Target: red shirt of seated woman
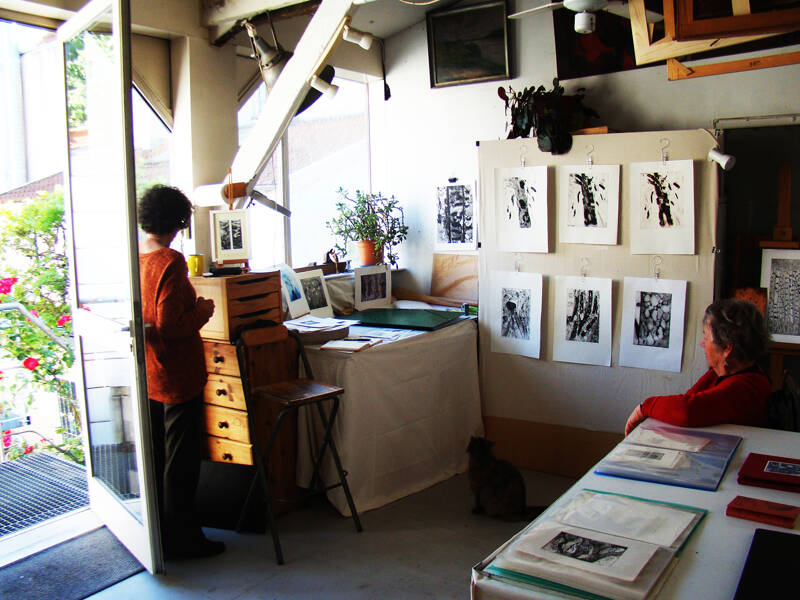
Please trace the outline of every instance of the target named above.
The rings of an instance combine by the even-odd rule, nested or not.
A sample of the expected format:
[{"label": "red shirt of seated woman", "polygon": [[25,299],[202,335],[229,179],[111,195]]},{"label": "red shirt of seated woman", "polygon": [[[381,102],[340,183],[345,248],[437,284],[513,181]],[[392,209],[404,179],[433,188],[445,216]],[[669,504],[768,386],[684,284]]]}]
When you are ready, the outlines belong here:
[{"label": "red shirt of seated woman", "polygon": [[711,326],[707,317],[704,323],[704,335],[701,345],[704,349],[709,370],[684,394],[650,397],[640,404],[629,417],[625,432],[627,436],[644,418],[651,417],[676,426],[697,427],[727,423],[754,426],[765,426],[767,421],[767,398],[772,390],[769,382],[753,360],[736,360],[731,343],[721,345],[715,342]]}]

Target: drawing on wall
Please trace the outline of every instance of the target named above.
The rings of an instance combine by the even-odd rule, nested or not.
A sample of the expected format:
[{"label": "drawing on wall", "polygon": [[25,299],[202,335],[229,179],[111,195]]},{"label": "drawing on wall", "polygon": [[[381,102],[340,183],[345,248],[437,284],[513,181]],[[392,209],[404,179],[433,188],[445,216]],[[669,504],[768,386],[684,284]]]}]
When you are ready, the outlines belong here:
[{"label": "drawing on wall", "polygon": [[681,160],[649,163],[631,163],[629,170],[630,175],[631,213],[631,253],[636,254],[658,253],[663,254],[694,254],[694,177],[692,160]]},{"label": "drawing on wall", "polygon": [[604,244],[617,245],[619,200],[619,165],[578,165],[558,167],[559,185],[558,191],[559,221],[559,240],[566,243]]},{"label": "drawing on wall", "polygon": [[290,318],[295,318],[309,313],[309,306],[304,295],[298,276],[289,265],[282,263],[276,267],[280,270],[281,280],[281,286],[284,302],[289,311]]},{"label": "drawing on wall", "polygon": [[560,361],[610,366],[611,356],[612,279],[572,276],[556,276],[555,281],[555,326],[553,346],[553,359]]},{"label": "drawing on wall", "polygon": [[767,299],[766,314],[767,326],[771,339],[777,342],[800,344],[800,304],[797,299],[800,288],[800,250],[784,250],[764,249],[762,253],[761,286],[767,288]]},{"label": "drawing on wall", "polygon": [[321,268],[297,273],[298,278],[312,315],[323,317],[333,317],[334,315],[326,283]]},{"label": "drawing on wall", "polygon": [[658,278],[645,278],[625,277],[623,288],[623,304],[620,349],[620,365],[640,368],[680,372],[681,366],[684,336],[684,324],[687,282],[680,280],[669,280]]},{"label": "drawing on wall", "polygon": [[489,315],[492,339],[491,348],[493,352],[516,354],[539,359],[540,349],[542,298],[542,275],[538,273],[496,271],[491,274],[491,298],[489,308]]},{"label": "drawing on wall", "polygon": [[356,311],[371,308],[387,307],[391,305],[391,272],[385,264],[354,269],[355,303]]},{"label": "drawing on wall", "polygon": [[473,184],[457,183],[459,178],[453,178],[453,182],[437,187],[437,217],[435,250],[473,250],[477,248],[477,215],[474,188]]},{"label": "drawing on wall", "polygon": [[495,169],[495,229],[498,250],[509,252],[548,252],[547,167],[543,166]]}]

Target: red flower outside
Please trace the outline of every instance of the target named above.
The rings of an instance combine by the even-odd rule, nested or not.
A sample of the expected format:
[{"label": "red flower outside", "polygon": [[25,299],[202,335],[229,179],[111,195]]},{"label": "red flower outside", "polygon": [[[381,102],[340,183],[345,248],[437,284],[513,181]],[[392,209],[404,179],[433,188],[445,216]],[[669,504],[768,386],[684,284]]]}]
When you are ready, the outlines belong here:
[{"label": "red flower outside", "polygon": [[0,278],[0,294],[6,294],[10,293],[12,289],[14,284],[18,282],[18,277],[11,277],[9,278]]},{"label": "red flower outside", "polygon": [[3,431],[3,447],[8,449],[11,445],[11,441],[10,430],[5,430],[7,431]]},{"label": "red flower outside", "polygon": [[32,357],[27,357],[23,362],[23,367],[31,371],[35,370],[39,366],[39,361]]},{"label": "red flower outside", "polygon": [[34,449],[34,447],[32,446],[26,446],[24,450],[24,453],[27,454],[31,453]]},{"label": "red flower outside", "polygon": [[58,319],[56,323],[58,327],[62,327],[67,323],[71,321],[71,316],[69,315],[63,315]]}]

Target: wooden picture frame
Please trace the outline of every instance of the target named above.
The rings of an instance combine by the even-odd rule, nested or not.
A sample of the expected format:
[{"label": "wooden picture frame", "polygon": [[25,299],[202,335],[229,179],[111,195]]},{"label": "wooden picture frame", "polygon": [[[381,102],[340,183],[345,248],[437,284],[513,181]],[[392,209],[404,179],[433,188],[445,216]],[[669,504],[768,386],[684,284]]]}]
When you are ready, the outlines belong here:
[{"label": "wooden picture frame", "polygon": [[506,79],[511,79],[506,2],[502,0],[464,7],[433,11],[426,14],[430,79],[431,88]]},{"label": "wooden picture frame", "polygon": [[250,260],[250,241],[248,217],[248,211],[244,209],[238,210],[222,210],[210,211],[211,229],[213,242],[212,247],[212,260],[217,263]]},{"label": "wooden picture frame", "polygon": [[[731,0],[731,13],[702,17],[695,14],[695,3],[700,0],[674,0],[674,38],[679,41],[786,32],[800,29],[800,7],[781,8],[786,2],[775,0],[773,10],[752,13],[749,0]],[[672,0],[666,0],[665,5],[671,3]],[[768,0],[762,4],[769,4]]]}]

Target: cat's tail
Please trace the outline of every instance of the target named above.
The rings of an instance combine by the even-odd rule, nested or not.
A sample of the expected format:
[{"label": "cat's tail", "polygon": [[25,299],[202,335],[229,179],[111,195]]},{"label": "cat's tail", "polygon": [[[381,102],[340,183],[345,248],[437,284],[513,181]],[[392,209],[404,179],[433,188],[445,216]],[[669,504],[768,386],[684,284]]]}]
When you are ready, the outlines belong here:
[{"label": "cat's tail", "polygon": [[524,507],[522,516],[525,521],[531,521],[538,517],[542,512],[548,508],[548,506],[529,506]]}]

